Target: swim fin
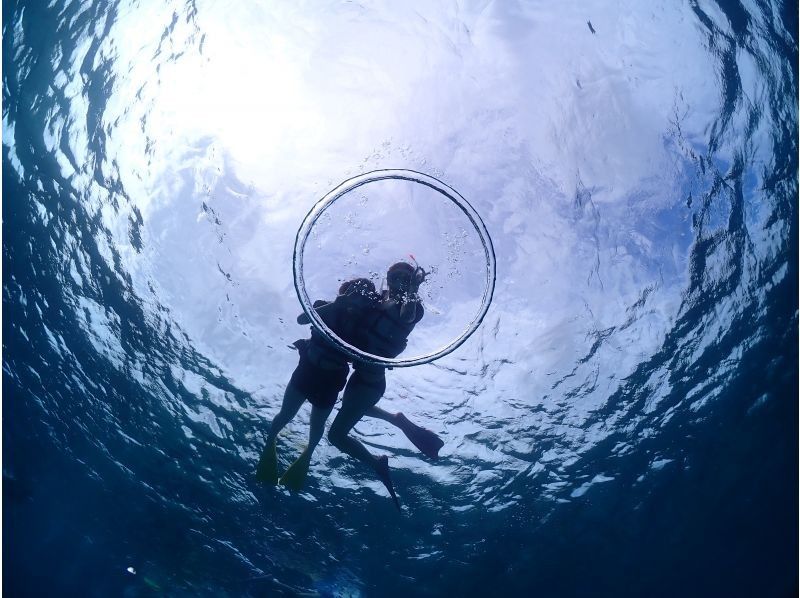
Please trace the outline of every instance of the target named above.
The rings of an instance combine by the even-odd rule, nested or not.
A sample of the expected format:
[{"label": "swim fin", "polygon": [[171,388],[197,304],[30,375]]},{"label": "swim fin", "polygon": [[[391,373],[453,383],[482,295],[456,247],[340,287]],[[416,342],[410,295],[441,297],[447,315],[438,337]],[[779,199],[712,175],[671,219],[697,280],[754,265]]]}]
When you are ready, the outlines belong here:
[{"label": "swim fin", "polygon": [[385,455],[378,457],[378,461],[376,471],[380,480],[384,485],[386,487],[398,510],[401,511],[401,508],[391,480],[389,467],[388,464],[388,456]]},{"label": "swim fin", "polygon": [[294,491],[298,491],[302,489],[310,464],[311,454],[305,449],[295,462],[291,464],[283,476],[280,477],[279,483]]},{"label": "swim fin", "polygon": [[438,452],[443,447],[444,443],[438,435],[431,431],[415,424],[409,420],[401,413],[397,414],[398,426],[406,436],[423,454],[432,459],[438,459]]},{"label": "swim fin", "polygon": [[258,464],[256,472],[256,479],[266,483],[274,484],[278,483],[276,442],[273,441],[266,446],[263,451]]}]

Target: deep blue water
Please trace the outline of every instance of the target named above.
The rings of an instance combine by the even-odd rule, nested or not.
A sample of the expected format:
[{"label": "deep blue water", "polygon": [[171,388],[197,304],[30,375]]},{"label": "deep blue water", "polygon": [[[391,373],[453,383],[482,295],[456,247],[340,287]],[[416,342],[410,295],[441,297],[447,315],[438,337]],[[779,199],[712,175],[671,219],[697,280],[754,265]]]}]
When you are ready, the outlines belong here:
[{"label": "deep blue water", "polygon": [[[792,3],[746,1],[556,5],[532,2],[487,3],[224,5],[212,3],[5,2],[3,11],[3,589],[10,596],[528,596],[795,596],[798,584],[798,423],[797,6]],[[445,442],[439,462],[421,460],[402,436],[379,422],[356,426],[371,448],[389,454],[404,511],[399,514],[369,473],[322,440],[304,493],[262,487],[252,478],[267,423],[277,410],[296,357],[286,345],[308,332],[292,324],[299,308],[290,280],[293,233],[315,200],[348,175],[375,168],[411,168],[432,173],[456,187],[483,214],[499,255],[495,301],[480,331],[462,348],[437,363],[391,372],[384,406],[400,410],[439,433]],[[284,467],[304,442],[306,411],[278,443]]]}]

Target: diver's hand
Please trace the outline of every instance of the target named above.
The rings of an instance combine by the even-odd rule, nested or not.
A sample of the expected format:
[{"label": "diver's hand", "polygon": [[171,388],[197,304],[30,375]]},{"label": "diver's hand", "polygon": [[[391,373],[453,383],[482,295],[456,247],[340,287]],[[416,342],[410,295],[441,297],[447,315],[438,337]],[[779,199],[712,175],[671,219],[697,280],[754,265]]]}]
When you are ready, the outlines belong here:
[{"label": "diver's hand", "polygon": [[417,266],[412,277],[410,288],[410,292],[414,295],[418,291],[420,286],[424,283],[430,272],[426,272],[421,266]]}]

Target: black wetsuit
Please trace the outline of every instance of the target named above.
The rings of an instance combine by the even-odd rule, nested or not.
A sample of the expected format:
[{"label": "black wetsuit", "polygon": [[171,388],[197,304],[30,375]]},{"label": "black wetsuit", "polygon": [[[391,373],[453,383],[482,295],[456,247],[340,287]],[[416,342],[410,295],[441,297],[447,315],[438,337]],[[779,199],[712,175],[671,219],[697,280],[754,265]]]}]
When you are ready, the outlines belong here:
[{"label": "black wetsuit", "polygon": [[[299,363],[292,375],[289,384],[304,395],[313,405],[323,408],[332,408],[346,383],[349,372],[348,357],[331,344],[319,331],[312,327],[311,338],[295,341],[294,345],[298,348],[300,356]],[[341,338],[352,345],[353,332],[352,315],[347,309],[346,301],[335,301],[334,306],[318,313],[325,324]],[[322,301],[316,301],[313,308],[318,309],[330,303]]]},{"label": "black wetsuit", "polygon": [[[408,335],[424,315],[424,308],[418,302],[413,322],[404,322],[396,315],[383,307],[378,296],[367,306],[354,307],[341,295],[330,308],[318,312],[324,323],[341,339],[363,351],[384,357],[394,358],[406,348]],[[339,394],[346,385],[349,372],[349,357],[332,344],[316,328],[312,327],[311,338],[294,342],[300,353],[299,363],[290,380],[290,384],[303,394],[313,405],[323,408],[333,408]],[[350,385],[367,387],[376,404],[386,389],[385,367],[355,361]],[[316,310],[330,303],[318,300],[313,304]]]},{"label": "black wetsuit", "polygon": [[[415,326],[424,317],[424,309],[421,303],[417,303],[414,320],[410,322],[405,322],[399,318],[399,305],[396,314],[379,304],[366,310],[360,322],[355,339],[355,346],[366,352],[384,357],[395,358],[404,351],[407,345],[407,338]],[[361,362],[354,362],[354,372],[350,379],[350,385],[365,387],[366,394],[374,399],[374,405],[382,396],[386,390],[385,367]]]}]

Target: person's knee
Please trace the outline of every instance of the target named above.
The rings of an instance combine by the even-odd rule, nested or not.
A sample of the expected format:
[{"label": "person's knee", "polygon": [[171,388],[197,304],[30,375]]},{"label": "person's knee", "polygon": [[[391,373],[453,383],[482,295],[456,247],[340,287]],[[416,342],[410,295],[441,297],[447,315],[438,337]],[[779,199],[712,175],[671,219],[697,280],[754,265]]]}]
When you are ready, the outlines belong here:
[{"label": "person's knee", "polygon": [[330,428],[328,432],[328,440],[334,447],[339,448],[343,446],[346,436],[346,434],[334,424]]}]

